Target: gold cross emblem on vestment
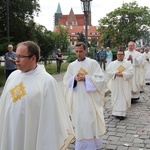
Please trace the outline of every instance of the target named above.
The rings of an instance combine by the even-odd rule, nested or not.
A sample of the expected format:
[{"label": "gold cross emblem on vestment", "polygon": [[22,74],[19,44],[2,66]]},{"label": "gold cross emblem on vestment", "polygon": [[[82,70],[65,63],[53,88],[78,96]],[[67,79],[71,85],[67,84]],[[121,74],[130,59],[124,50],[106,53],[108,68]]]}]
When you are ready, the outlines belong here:
[{"label": "gold cross emblem on vestment", "polygon": [[125,67],[121,65],[118,67],[118,70],[121,74],[125,69]]},{"label": "gold cross emblem on vestment", "polygon": [[15,102],[19,100],[26,94],[25,87],[24,87],[22,82],[21,81],[18,85],[14,85],[16,86],[10,90],[13,103],[14,102]]}]

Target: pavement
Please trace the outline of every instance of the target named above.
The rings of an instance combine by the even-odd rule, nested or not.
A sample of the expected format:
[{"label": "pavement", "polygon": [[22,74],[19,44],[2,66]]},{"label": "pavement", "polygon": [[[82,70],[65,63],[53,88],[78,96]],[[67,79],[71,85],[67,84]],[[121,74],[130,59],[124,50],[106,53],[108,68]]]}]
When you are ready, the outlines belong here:
[{"label": "pavement", "polygon": [[[103,137],[103,145],[101,150],[150,150],[150,86],[146,85],[144,89],[146,90],[140,95],[140,99],[131,104],[131,108],[129,109],[128,109],[126,117],[124,120],[120,120],[115,117],[111,115],[112,111],[110,100],[111,93],[108,93],[105,99],[104,108],[104,112],[106,127],[107,132],[106,133]],[[61,87],[63,87],[62,78],[63,80],[64,73],[60,73],[62,74],[53,75],[53,76],[58,82]],[[74,150],[74,143],[70,144],[70,145],[68,150]],[[2,88],[0,88],[0,95],[2,91]]]}]

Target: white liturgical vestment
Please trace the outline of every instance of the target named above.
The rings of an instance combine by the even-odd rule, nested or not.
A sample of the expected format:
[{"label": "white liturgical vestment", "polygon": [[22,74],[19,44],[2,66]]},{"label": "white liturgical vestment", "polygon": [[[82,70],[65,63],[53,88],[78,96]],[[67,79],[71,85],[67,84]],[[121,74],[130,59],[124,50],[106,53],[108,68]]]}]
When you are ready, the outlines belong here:
[{"label": "white liturgical vestment", "polygon": [[132,62],[133,68],[133,73],[132,88],[132,98],[139,98],[140,96],[141,79],[141,73],[140,75],[141,69],[141,64],[142,66],[141,61],[142,63],[141,59],[142,59],[141,55],[142,55],[141,53],[136,51],[136,50],[131,51],[127,50],[126,52],[125,50],[125,59],[128,59],[130,54],[132,57],[133,58],[131,64]]},{"label": "white liturgical vestment", "polygon": [[[84,140],[99,139],[100,136],[104,135],[106,131],[105,129],[105,125],[103,111],[103,106],[102,108],[104,98],[105,88],[106,84],[104,78],[104,74],[101,69],[99,65],[95,60],[88,58],[87,58],[83,61],[79,61],[77,60],[73,62],[69,65],[66,73],[63,80],[65,87],[65,98],[67,106],[67,107],[72,118],[73,124],[75,128],[76,139],[79,141],[80,140]],[[85,81],[79,82],[75,85],[75,81],[74,79],[76,75],[80,72],[85,75]]]},{"label": "white liturgical vestment", "polygon": [[9,77],[6,83],[2,94],[0,100],[0,150],[55,150],[66,149],[67,146],[66,143],[69,144],[73,137],[73,130],[69,122],[69,116],[66,111],[63,103],[64,99],[62,95],[55,79],[45,71],[45,67],[38,65],[34,70],[24,73],[19,70],[12,73]]},{"label": "white liturgical vestment", "polygon": [[146,53],[145,51],[142,55],[144,60],[145,60],[144,70],[144,74],[145,76],[144,75],[145,79],[145,83],[150,83],[150,52]]},{"label": "white liturgical vestment", "polygon": [[[131,63],[125,59],[122,61],[120,61],[116,60],[112,62],[107,66],[106,70],[108,79],[110,80],[108,81],[112,83],[107,85],[110,85],[111,97],[112,111],[112,115],[119,116],[126,116],[127,108],[130,108],[131,106],[131,97],[132,83],[133,71],[133,67]],[[123,75],[123,77],[119,77],[115,75],[117,72],[121,72]]]}]

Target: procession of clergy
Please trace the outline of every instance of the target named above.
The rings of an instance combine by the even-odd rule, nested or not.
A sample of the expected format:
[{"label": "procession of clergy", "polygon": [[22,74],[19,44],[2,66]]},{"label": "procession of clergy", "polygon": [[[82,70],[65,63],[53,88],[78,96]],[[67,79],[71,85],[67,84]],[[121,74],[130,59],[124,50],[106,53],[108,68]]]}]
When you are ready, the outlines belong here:
[{"label": "procession of clergy", "polygon": [[106,132],[103,109],[104,105],[103,104],[105,97],[105,90],[107,86],[111,92],[112,115],[120,119],[120,120],[125,119],[127,110],[131,105],[131,101],[140,100],[140,92],[144,92],[144,86],[150,84],[150,56],[149,47],[146,47],[144,53],[138,52],[136,49],[134,42],[129,42],[127,51],[121,50],[117,50],[117,59],[109,63],[106,68],[106,75],[102,70],[99,64],[96,60],[86,57],[86,45],[82,42],[78,42],[75,46],[75,51],[77,58],[74,62],[70,63],[65,74],[63,79],[64,87],[64,91],[63,93],[56,81],[50,74],[46,72],[44,65],[37,64],[40,57],[40,48],[34,41],[26,41],[18,44],[17,46],[15,60],[18,70],[14,71],[7,79],[3,92],[0,98],[0,150],[65,150],[75,137],[75,150],[98,150],[102,148],[102,137]]},{"label": "procession of clergy", "polygon": [[[110,89],[111,93],[112,114],[113,115],[122,120],[123,119],[125,118],[127,110],[131,106],[131,102],[136,101],[140,99],[140,93],[144,92],[144,89],[145,85],[150,85],[150,56],[149,47],[145,47],[143,54],[140,47],[135,47],[135,43],[131,41],[131,42],[128,43],[128,48],[126,51],[122,52],[121,53],[117,52],[117,60],[116,60],[112,62],[107,66],[106,70],[107,80],[106,78],[107,87]],[[122,73],[120,74],[118,76],[118,73]]]}]

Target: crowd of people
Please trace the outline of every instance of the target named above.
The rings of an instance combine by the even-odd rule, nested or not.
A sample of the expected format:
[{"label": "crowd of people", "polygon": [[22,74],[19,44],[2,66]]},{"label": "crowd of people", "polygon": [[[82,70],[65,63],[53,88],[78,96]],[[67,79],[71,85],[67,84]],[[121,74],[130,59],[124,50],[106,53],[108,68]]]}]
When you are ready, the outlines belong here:
[{"label": "crowd of people", "polygon": [[[144,91],[145,84],[150,85],[150,56],[149,47],[145,47],[144,52],[138,47],[132,41],[128,43],[128,47],[125,51],[121,49],[117,51],[117,59],[113,61],[113,54],[108,46],[105,51],[103,46],[99,51],[95,50],[94,59],[86,57],[87,50],[84,42],[78,42],[75,46],[75,52],[77,59],[71,63],[69,65],[63,79],[64,89],[64,94],[63,92],[54,78],[46,72],[44,65],[39,65],[38,61],[40,57],[40,48],[34,41],[26,41],[18,44],[15,52],[12,51],[12,45],[11,45],[11,50],[5,55],[6,65],[7,67],[9,63],[15,63],[15,68],[7,78],[0,100],[0,150],[60,150],[66,149],[73,139],[76,139],[75,146],[75,150],[96,150],[101,149],[103,136],[106,132],[103,108],[104,106],[105,92],[106,88],[109,88],[111,92],[112,115],[121,120],[126,118],[127,109],[131,107],[131,102],[140,99],[140,93]],[[57,60],[57,72],[60,73],[60,69],[62,58],[61,50],[59,50],[55,56]],[[97,61],[99,56],[100,63]]]},{"label": "crowd of people", "polygon": [[145,47],[144,51],[142,51],[140,47],[136,47],[135,43],[131,40],[128,44],[128,48],[124,51],[118,50],[117,55],[117,60],[114,61],[109,64],[106,69],[106,73],[107,77],[106,76],[107,87],[111,90],[111,94],[112,114],[118,118],[123,119],[125,118],[127,110],[127,108],[130,108],[132,102],[136,100],[140,99],[140,93],[144,92],[144,88],[146,84],[149,85],[150,75],[149,71],[150,61],[149,62],[150,56],[149,47]]},{"label": "crowd of people", "polygon": [[113,54],[111,50],[110,51],[110,47],[106,47],[106,51],[102,45],[102,47],[101,46],[99,50],[95,49],[94,51],[94,55],[93,58],[100,63],[100,67],[104,70],[106,69],[106,66],[109,66],[107,65],[113,61]]}]

